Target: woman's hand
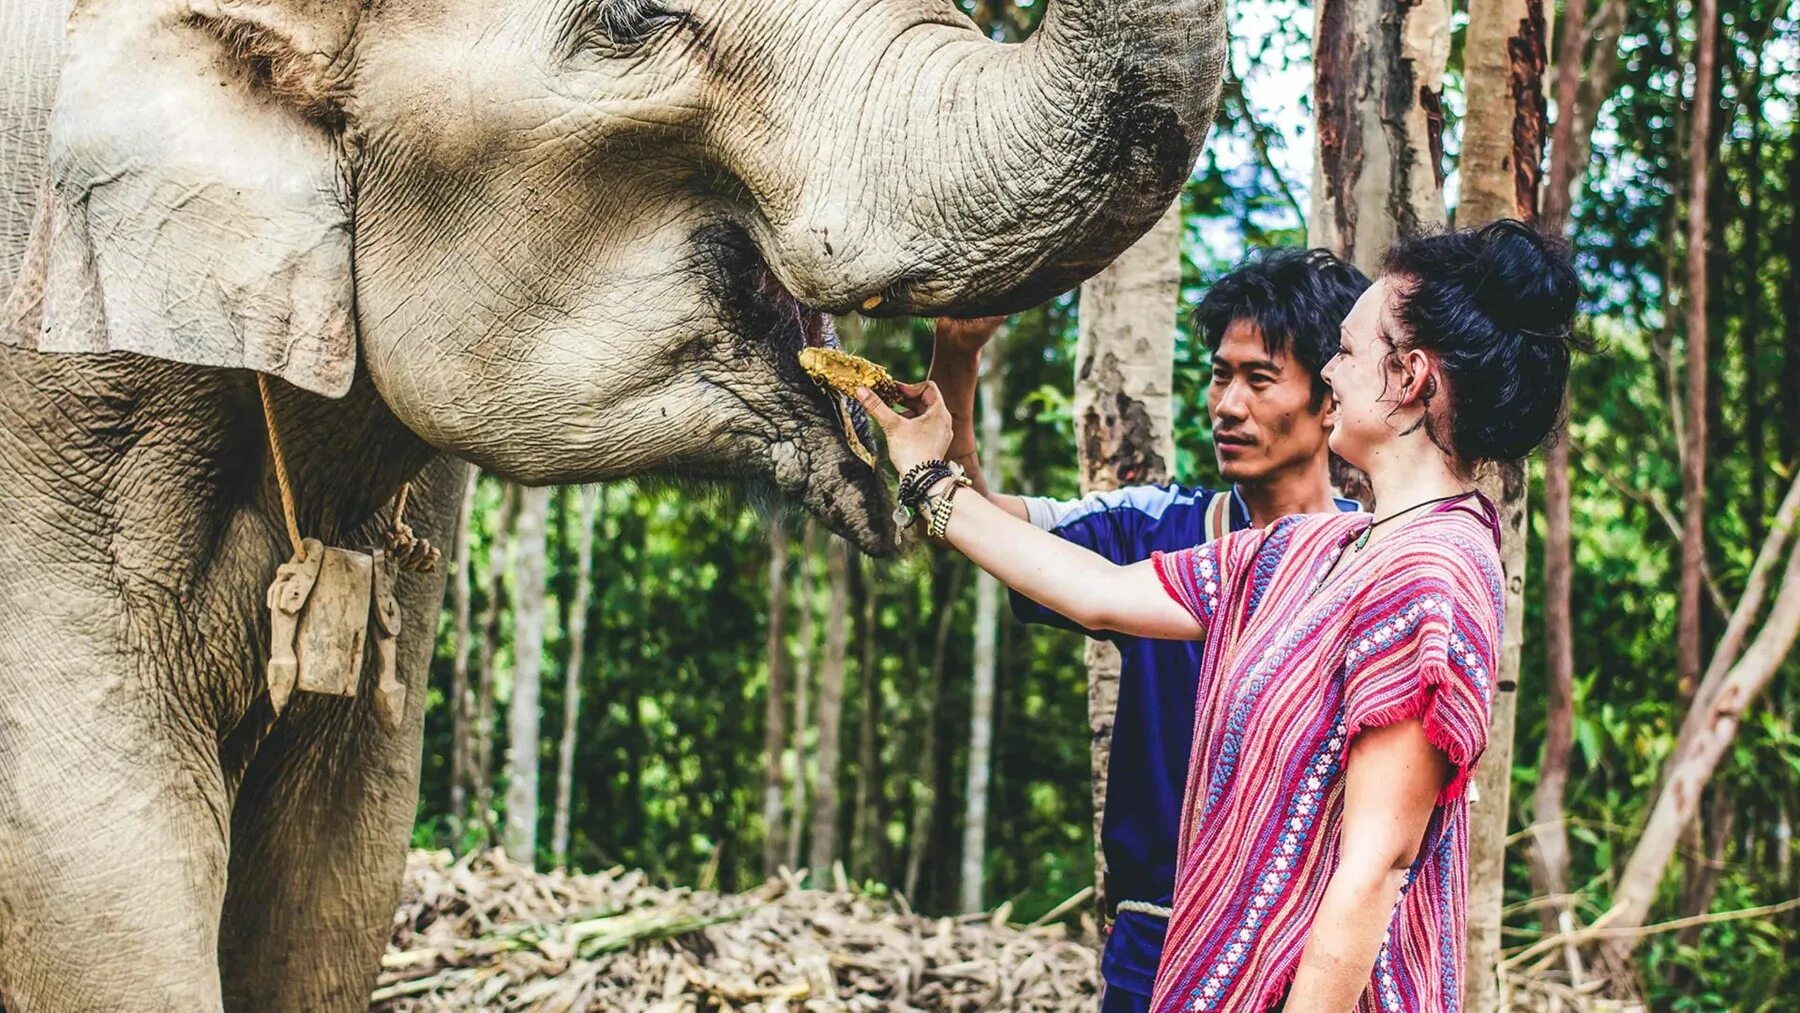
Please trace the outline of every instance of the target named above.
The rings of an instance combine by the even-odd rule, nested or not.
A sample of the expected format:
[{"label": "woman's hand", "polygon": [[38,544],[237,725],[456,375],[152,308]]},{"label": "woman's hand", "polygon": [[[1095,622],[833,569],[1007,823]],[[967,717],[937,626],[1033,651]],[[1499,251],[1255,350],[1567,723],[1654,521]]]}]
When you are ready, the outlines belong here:
[{"label": "woman's hand", "polygon": [[899,474],[903,475],[915,465],[924,461],[943,458],[951,442],[952,420],[935,383],[928,381],[920,385],[900,385],[906,397],[905,406],[913,413],[911,418],[898,414],[866,388],[858,388],[856,398],[885,434],[889,459]]},{"label": "woman's hand", "polygon": [[[1122,567],[1087,549],[1038,528],[980,495],[954,498],[943,540],[1003,583],[1091,630],[1110,630],[1136,636],[1171,639],[1196,639],[1204,634],[1196,619],[1164,590],[1150,560]],[[886,433],[889,458],[902,474],[920,462],[944,457],[951,435],[951,417],[937,386],[929,381],[919,386],[903,385],[904,407],[915,415],[909,418],[893,410],[864,388],[857,391],[857,399]]]}]

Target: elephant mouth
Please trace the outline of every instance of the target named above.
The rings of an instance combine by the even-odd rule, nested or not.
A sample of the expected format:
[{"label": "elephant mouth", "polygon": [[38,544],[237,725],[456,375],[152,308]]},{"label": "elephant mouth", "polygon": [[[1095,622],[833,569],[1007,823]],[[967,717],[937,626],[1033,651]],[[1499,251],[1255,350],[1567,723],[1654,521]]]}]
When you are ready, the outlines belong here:
[{"label": "elephant mouth", "polygon": [[874,426],[860,406],[837,392],[820,386],[800,364],[800,353],[809,348],[842,348],[830,313],[802,302],[780,282],[748,235],[740,229],[716,229],[702,235],[722,270],[721,304],[739,341],[761,346],[753,355],[767,356],[792,414],[779,428],[794,435],[784,448],[771,444],[774,485],[784,500],[800,505],[868,554],[888,556],[900,547],[900,532],[893,518],[892,498],[875,453]]},{"label": "elephant mouth", "polygon": [[[792,321],[804,338],[804,345],[794,350],[796,358],[804,348],[844,349],[831,315],[803,303],[783,286],[763,262],[756,271],[755,286],[758,294],[774,306],[778,314]],[[833,406],[844,445],[872,471],[880,472],[874,446],[874,426],[866,411],[852,399],[822,383],[815,382]]]}]

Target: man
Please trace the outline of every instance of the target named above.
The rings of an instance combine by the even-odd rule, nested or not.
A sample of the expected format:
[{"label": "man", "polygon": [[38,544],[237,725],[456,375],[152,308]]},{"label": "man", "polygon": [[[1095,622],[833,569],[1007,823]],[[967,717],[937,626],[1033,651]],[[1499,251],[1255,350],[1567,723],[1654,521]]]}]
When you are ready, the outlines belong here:
[{"label": "man", "polygon": [[[1361,272],[1324,251],[1284,250],[1257,255],[1213,285],[1195,312],[1196,330],[1212,353],[1213,371],[1206,398],[1219,470],[1231,487],[1214,491],[1176,485],[1130,487],[1073,501],[1003,495],[988,489],[979,469],[973,408],[981,351],[1002,320],[939,321],[930,378],[938,384],[955,426],[949,455],[967,470],[976,490],[1003,509],[1122,564],[1145,560],[1153,550],[1180,550],[1237,529],[1262,527],[1287,514],[1359,509],[1358,503],[1333,497],[1327,443],[1336,409],[1319,373],[1337,351],[1341,323],[1369,281]],[[1201,644],[1113,636],[1122,656],[1102,837],[1108,910],[1114,918],[1102,958],[1104,1013],[1148,1010],[1173,891],[1179,821],[1192,740]],[[1014,613],[1027,622],[1080,629],[1065,618],[1015,594]]]}]

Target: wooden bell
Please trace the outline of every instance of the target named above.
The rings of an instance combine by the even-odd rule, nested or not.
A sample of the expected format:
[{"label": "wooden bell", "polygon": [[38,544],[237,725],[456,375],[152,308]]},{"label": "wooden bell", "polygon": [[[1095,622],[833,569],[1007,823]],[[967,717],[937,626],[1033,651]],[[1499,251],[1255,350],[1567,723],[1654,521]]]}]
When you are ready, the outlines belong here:
[{"label": "wooden bell", "polygon": [[268,593],[272,640],[268,679],[272,707],[278,715],[294,690],[345,696],[356,696],[370,621],[374,560],[369,554],[324,545],[314,539],[304,539],[302,556],[280,567]]}]

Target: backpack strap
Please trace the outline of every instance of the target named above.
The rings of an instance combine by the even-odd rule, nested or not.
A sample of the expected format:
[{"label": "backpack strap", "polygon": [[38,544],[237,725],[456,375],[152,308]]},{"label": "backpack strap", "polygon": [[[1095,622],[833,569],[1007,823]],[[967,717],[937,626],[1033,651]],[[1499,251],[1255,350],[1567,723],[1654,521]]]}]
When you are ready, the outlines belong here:
[{"label": "backpack strap", "polygon": [[1204,511],[1203,528],[1203,538],[1205,542],[1211,542],[1229,533],[1231,529],[1231,510],[1232,490],[1228,488],[1213,493]]}]

